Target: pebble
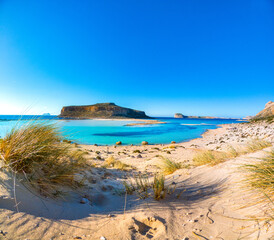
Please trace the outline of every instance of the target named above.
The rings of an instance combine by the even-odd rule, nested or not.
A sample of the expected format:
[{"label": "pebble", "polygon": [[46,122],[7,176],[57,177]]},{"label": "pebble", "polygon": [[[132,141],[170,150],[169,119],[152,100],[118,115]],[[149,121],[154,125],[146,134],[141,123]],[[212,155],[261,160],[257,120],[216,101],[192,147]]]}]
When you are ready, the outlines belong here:
[{"label": "pebble", "polygon": [[80,202],[81,204],[85,204],[89,202],[90,201],[86,198],[82,198]]},{"label": "pebble", "polygon": [[106,240],[106,239],[103,235],[102,237],[101,235],[100,240]]}]

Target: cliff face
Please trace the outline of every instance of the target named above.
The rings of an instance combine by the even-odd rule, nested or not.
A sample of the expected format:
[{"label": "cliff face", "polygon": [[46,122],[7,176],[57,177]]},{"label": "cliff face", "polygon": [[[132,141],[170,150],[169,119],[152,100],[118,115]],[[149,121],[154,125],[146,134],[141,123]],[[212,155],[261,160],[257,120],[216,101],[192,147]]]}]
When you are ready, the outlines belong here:
[{"label": "cliff face", "polygon": [[265,108],[256,115],[255,114],[254,119],[258,119],[262,118],[273,117],[274,115],[274,102],[270,101],[265,105]]},{"label": "cliff face", "polygon": [[134,118],[145,119],[150,118],[145,113],[145,112],[132,109],[128,108],[124,108],[116,105],[113,103],[98,103],[98,104],[82,106],[67,106],[62,108],[61,112],[60,117],[72,118],[77,119],[81,119],[102,118]]}]

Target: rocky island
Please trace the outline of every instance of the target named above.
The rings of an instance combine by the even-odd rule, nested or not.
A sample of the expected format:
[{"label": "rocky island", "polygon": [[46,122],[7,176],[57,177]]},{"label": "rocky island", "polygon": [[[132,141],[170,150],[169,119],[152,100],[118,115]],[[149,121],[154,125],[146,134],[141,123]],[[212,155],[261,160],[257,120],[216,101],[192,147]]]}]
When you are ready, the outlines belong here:
[{"label": "rocky island", "polygon": [[217,117],[205,116],[188,116],[184,115],[181,113],[175,113],[174,116],[174,118],[180,118],[191,119],[189,118],[194,119],[221,119]]},{"label": "rocky island", "polygon": [[141,119],[150,119],[150,117],[146,115],[144,111],[141,111],[128,108],[120,107],[113,103],[98,103],[93,105],[77,106],[66,106],[62,108],[61,113],[59,116],[64,118],[75,119],[89,119],[98,118],[111,119],[115,118],[120,119],[124,118]]}]

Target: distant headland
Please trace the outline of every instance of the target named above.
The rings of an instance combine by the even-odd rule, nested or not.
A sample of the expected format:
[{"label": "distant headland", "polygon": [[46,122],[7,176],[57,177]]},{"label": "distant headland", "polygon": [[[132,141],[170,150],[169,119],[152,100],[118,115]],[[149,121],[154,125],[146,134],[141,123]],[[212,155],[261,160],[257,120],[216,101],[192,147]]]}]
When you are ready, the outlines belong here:
[{"label": "distant headland", "polygon": [[175,113],[174,118],[178,118],[191,119],[223,119],[220,117],[204,116],[188,116],[184,115],[181,113]]},{"label": "distant headland", "polygon": [[59,116],[64,118],[75,119],[90,119],[97,118],[110,119],[114,118],[121,119],[125,118],[142,119],[149,119],[152,117],[147,116],[144,111],[134,110],[135,109],[126,108],[118,106],[114,103],[98,103],[93,105],[77,106],[66,106],[62,108],[61,113]]}]

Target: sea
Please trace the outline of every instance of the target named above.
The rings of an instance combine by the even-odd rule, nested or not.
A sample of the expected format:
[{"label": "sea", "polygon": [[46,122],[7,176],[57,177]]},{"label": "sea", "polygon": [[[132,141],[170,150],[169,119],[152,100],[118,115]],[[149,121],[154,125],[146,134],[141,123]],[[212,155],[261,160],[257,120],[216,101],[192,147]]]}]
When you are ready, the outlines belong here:
[{"label": "sea", "polygon": [[13,127],[22,125],[31,121],[44,121],[56,123],[60,128],[65,138],[81,144],[114,145],[117,141],[121,141],[123,145],[128,145],[132,144],[136,145],[140,145],[142,141],[146,141],[150,144],[167,144],[172,142],[170,141],[181,142],[188,141],[192,139],[201,137],[202,134],[209,129],[215,129],[219,127],[218,125],[222,124],[239,123],[240,119],[185,119],[165,117],[155,118],[157,120],[166,122],[165,124],[126,126],[126,124],[135,122],[134,121],[120,120],[69,120],[60,118],[57,116],[40,116],[26,115],[22,116],[16,115],[0,115],[0,138],[3,138]]}]

